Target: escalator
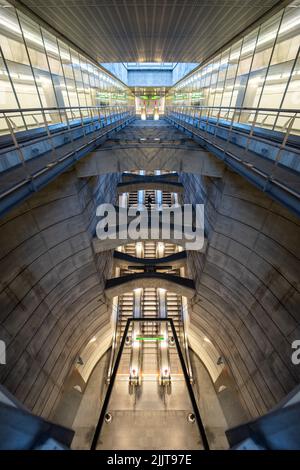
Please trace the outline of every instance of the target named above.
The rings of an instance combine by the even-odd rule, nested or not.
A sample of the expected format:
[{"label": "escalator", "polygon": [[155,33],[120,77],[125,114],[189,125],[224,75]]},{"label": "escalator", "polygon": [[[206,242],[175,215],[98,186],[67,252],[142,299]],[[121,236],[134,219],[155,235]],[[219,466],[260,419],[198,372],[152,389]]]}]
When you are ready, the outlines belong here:
[{"label": "escalator", "polygon": [[[128,320],[125,332],[126,338],[132,338],[135,323],[140,323],[140,338],[142,343],[140,368],[141,380],[134,387],[129,384],[128,370],[130,366],[130,353],[131,345],[126,344],[124,336],[115,363],[114,372],[105,398],[93,441],[92,448],[98,450],[155,449],[159,450],[168,449],[194,450],[207,449],[208,445],[204,429],[193,392],[174,325],[171,329],[172,336],[176,338],[175,342],[168,348],[169,365],[168,374],[171,378],[166,384],[162,384],[160,372],[162,354],[160,350],[161,324],[166,322],[149,316],[149,320],[135,321]],[[178,340],[179,351],[176,344]]]},{"label": "escalator", "polygon": [[[191,385],[192,380],[188,349],[185,341],[183,311],[183,297],[174,292],[151,286],[135,289],[118,297],[118,319],[117,328],[119,341],[118,354],[113,359],[114,368],[93,443],[94,449],[202,449],[208,447],[197,406]],[[175,254],[179,249],[175,244],[148,240],[126,245],[118,249],[124,253],[142,259],[156,259]],[[144,190],[127,193],[128,205],[136,207],[151,200],[148,209],[157,211],[157,207],[169,207],[177,201],[175,195],[167,191]],[[117,277],[127,276],[143,268],[129,265],[118,269]],[[166,267],[168,274],[180,276],[179,269]],[[154,267],[145,265],[144,269],[161,269]]]}]

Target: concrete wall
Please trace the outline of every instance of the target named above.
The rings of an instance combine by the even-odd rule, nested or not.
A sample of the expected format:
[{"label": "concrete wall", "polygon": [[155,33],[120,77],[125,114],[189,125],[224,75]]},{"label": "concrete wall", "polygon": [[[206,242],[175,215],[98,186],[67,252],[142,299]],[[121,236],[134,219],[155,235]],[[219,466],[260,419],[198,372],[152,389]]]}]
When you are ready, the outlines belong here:
[{"label": "concrete wall", "polygon": [[191,326],[194,335],[199,328],[213,343],[224,358],[226,367],[233,377],[241,400],[249,416],[256,416],[264,413],[281,400],[300,381],[300,366],[293,365],[291,361],[292,348],[291,343],[296,339],[300,339],[300,301],[299,290],[300,268],[299,264],[300,248],[300,233],[299,220],[278,204],[246,182],[236,174],[227,169],[222,180],[208,177],[182,174],[181,179],[186,189],[186,196],[189,202],[205,202],[206,226],[209,242],[207,251],[205,255],[193,252],[188,254],[189,277],[194,277],[197,293],[193,306]]},{"label": "concrete wall", "polygon": [[110,252],[98,255],[94,254],[91,243],[96,223],[95,216],[97,203],[104,201],[109,202],[114,201],[119,174],[109,175],[79,180],[73,170],[62,175],[51,184],[24,203],[0,221],[0,260],[1,265],[0,284],[0,338],[6,342],[7,350],[7,364],[0,366],[0,382],[34,413],[48,417],[59,400],[62,393],[64,384],[76,361],[79,353],[94,334],[109,327],[109,315],[103,294],[103,289],[106,278],[111,276],[112,256]]},{"label": "concrete wall", "polygon": [[[110,356],[110,351],[107,352],[97,364],[94,369],[81,396],[81,401],[74,420],[72,423],[72,429],[76,432],[72,444],[72,449],[85,450],[89,450],[91,446],[93,437],[100,414],[104,398],[107,390],[107,386],[105,380],[107,376],[108,367]],[[70,404],[68,401],[68,408]]]},{"label": "concrete wall", "polygon": [[[109,316],[103,293],[105,280],[111,276],[112,253],[95,254],[91,243],[96,223],[95,216],[97,202],[115,202],[116,187],[121,175],[117,173],[79,179],[73,170],[64,174],[0,221],[0,339],[5,341],[7,346],[7,365],[0,365],[0,382],[34,413],[47,417],[51,416],[64,390],[64,385],[79,355],[91,338],[101,331],[107,335]],[[192,253],[188,255],[189,277],[194,278],[197,293],[193,301],[190,327],[194,338],[208,337],[223,357],[226,368],[234,379],[239,397],[248,415],[254,417],[268,411],[299,383],[300,367],[291,364],[292,342],[300,338],[299,279],[300,234],[299,221],[285,209],[231,171],[226,170],[221,179],[187,173],[181,174],[180,178],[185,187],[186,203],[205,202],[206,228],[209,242],[206,254]]]}]

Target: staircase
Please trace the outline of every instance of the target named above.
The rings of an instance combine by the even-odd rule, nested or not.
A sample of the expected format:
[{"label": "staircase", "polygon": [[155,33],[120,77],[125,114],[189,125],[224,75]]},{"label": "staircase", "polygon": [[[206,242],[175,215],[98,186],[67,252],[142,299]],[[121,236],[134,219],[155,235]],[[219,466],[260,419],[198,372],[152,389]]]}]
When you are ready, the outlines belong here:
[{"label": "staircase", "polygon": [[155,190],[147,189],[149,190],[145,190],[144,201],[144,203],[148,209],[149,205],[148,207],[148,197],[150,196],[152,200],[152,204],[151,205],[152,209],[154,209],[154,207],[157,202],[156,201],[156,194]]},{"label": "staircase", "polygon": [[128,207],[132,206],[137,207],[138,205],[138,191],[132,191],[129,193],[128,200]]},{"label": "staircase", "polygon": [[180,337],[181,319],[181,314],[182,304],[181,297],[175,293],[167,291],[166,295],[167,313],[168,318],[172,318],[178,337]]},{"label": "staircase", "polygon": [[[160,242],[149,240],[142,242],[142,244],[137,251],[137,243],[132,243],[125,245],[122,249],[125,253],[135,257],[140,256],[146,259],[154,259],[158,257],[164,257],[172,255],[178,251],[178,247],[171,243]],[[143,374],[158,374],[160,367],[160,345],[159,341],[143,341],[141,358],[142,364]],[[183,348],[183,329],[181,313],[182,307],[182,302],[181,297],[174,292],[166,292],[165,303],[166,301],[166,314],[168,318],[172,318],[179,339]],[[148,287],[143,289],[142,294],[140,315],[144,318],[154,318],[159,316],[159,289]],[[128,319],[133,317],[135,296],[134,292],[129,292],[119,297],[119,307],[118,336],[120,340],[124,333],[125,327]],[[165,208],[174,204],[174,194],[169,192],[163,191],[159,201],[157,199],[158,191],[146,189],[143,193],[143,200],[146,207],[148,197],[151,196],[152,202],[152,208],[154,211],[154,205],[160,202]],[[153,322],[140,323],[139,334],[145,337],[154,337],[160,335],[162,330],[161,323]],[[178,357],[176,347],[172,339],[173,335],[170,324],[168,324],[168,330],[169,350],[172,372],[172,357],[174,357],[174,363],[178,364]],[[128,198],[128,205],[137,207],[139,202],[139,191],[134,191],[129,193]],[[125,347],[124,352],[129,355],[132,348],[131,344]],[[180,276],[180,272],[177,268],[169,272]],[[119,275],[125,275],[130,272],[126,269],[122,269]],[[131,337],[131,327],[129,335]],[[126,355],[126,365],[128,363]]]},{"label": "staircase", "polygon": [[133,317],[133,313],[134,301],[134,296],[133,292],[128,292],[119,297],[119,315],[118,328],[119,338],[121,339],[123,336],[126,324],[128,319]]},{"label": "staircase", "polygon": [[173,254],[176,253],[176,245],[175,245],[171,243],[164,243],[164,256],[168,256]]},{"label": "staircase", "polygon": [[127,254],[135,257],[136,255],[136,245],[135,243],[132,243],[125,245],[124,250],[124,252]]},{"label": "staircase", "polygon": [[144,258],[156,258],[156,250],[157,242],[153,241],[147,241],[145,242],[144,243]]},{"label": "staircase", "polygon": [[174,204],[174,200],[173,193],[168,192],[164,191],[162,193],[162,203],[163,207],[169,207],[173,205]]}]

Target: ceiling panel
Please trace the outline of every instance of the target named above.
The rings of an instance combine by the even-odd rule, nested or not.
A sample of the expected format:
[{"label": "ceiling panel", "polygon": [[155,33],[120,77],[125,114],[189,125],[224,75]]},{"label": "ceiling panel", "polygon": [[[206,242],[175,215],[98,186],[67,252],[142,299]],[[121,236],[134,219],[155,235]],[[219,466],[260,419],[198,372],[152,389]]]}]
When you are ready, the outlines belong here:
[{"label": "ceiling panel", "polygon": [[96,60],[102,62],[132,62],[145,61],[152,62],[156,61],[169,62],[200,62],[212,54],[272,7],[276,4],[283,3],[276,0],[92,0],[22,0],[21,4],[25,5],[44,20]]}]

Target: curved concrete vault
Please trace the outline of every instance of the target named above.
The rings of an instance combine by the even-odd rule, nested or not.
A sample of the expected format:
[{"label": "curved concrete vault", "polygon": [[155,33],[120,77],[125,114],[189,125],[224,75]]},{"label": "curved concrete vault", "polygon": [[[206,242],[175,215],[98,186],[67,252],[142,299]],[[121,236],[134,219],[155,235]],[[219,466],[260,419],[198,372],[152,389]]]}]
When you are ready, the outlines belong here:
[{"label": "curved concrete vault", "polygon": [[145,190],[150,189],[171,192],[175,192],[181,194],[185,191],[182,184],[178,182],[168,180],[154,177],[146,177],[144,178],[137,179],[127,182],[123,182],[119,183],[117,188],[118,194],[126,193],[134,191]]},{"label": "curved concrete vault", "polygon": [[221,181],[198,177],[194,175],[182,175],[182,181],[187,191],[186,200],[205,201],[206,213],[206,228],[208,232],[208,246],[204,256],[195,252],[188,252],[189,274],[195,281],[197,291],[191,317],[192,347],[196,340],[198,331],[206,334],[225,358],[226,367],[233,375],[240,397],[249,416],[261,415],[274,406],[292,389],[299,383],[300,371],[291,361],[291,344],[299,335],[299,246],[297,242],[300,232],[299,220],[287,210],[254,188],[233,172],[226,171]]},{"label": "curved concrete vault", "polygon": [[[169,172],[187,172],[214,177],[221,178],[224,171],[224,164],[206,151],[198,144],[191,139],[185,136],[179,132],[175,132],[173,127],[164,124],[158,126],[155,135],[149,134],[149,127],[144,128],[138,127],[139,135],[135,132],[130,139],[107,140],[104,145],[95,152],[93,152],[77,165],[77,173],[79,177],[87,177],[91,176],[117,172],[130,172],[138,169],[142,169],[148,172],[152,172],[159,169]],[[126,130],[119,135],[126,135]]]},{"label": "curved concrete vault", "polygon": [[[220,380],[220,373],[230,375],[247,415],[254,417],[264,413],[276,404],[300,382],[300,370],[291,363],[291,343],[300,336],[299,322],[300,286],[299,252],[300,221],[287,210],[226,168],[211,155],[197,147],[192,149],[170,147],[141,143],[132,148],[116,143],[112,146],[107,142],[103,147],[78,163],[75,170],[68,171],[1,220],[1,326],[7,345],[7,365],[1,368],[0,381],[30,409],[43,416],[51,417],[62,395],[65,383],[77,362],[79,356],[94,335],[105,337],[101,353],[108,348],[110,337],[110,306],[106,298],[113,297],[122,284],[122,290],[141,286],[154,275],[110,282],[113,263],[112,249],[116,248],[116,244],[100,251],[94,236],[96,224],[96,206],[102,201],[114,203],[122,171],[165,169],[178,172],[180,182],[183,186],[185,201],[191,203],[205,203],[206,213],[207,247],[202,253],[190,252],[186,254],[189,277],[195,283],[187,288],[191,301],[190,344],[214,370],[211,374],[214,381]],[[206,359],[199,345],[204,337],[208,338],[216,352]],[[224,358],[223,370],[218,369],[214,359],[219,355]],[[135,129],[133,125],[122,131],[123,135],[133,130],[143,135],[143,128]],[[166,134],[171,127],[164,125]]]},{"label": "curved concrete vault", "polygon": [[105,287],[105,293],[107,297],[111,299],[122,294],[136,289],[148,287],[159,288],[178,293],[180,295],[184,296],[188,299],[191,299],[195,294],[195,287],[192,279],[183,278],[179,276],[162,273],[153,273],[146,272],[142,273],[128,274],[125,276],[107,280]]},{"label": "curved concrete vault", "polygon": [[29,409],[35,413],[45,417],[51,416],[61,398],[66,380],[76,364],[79,353],[96,333],[101,330],[104,338],[108,332],[111,339],[110,312],[104,298],[104,286],[106,277],[110,277],[112,261],[110,253],[105,253],[100,257],[95,256],[91,242],[92,235],[96,222],[94,209],[98,198],[115,197],[115,190],[118,179],[117,175],[78,181],[74,169],[64,174],[1,220],[0,236],[1,240],[1,292],[0,296],[1,310],[1,334],[6,343],[7,362],[0,368],[0,379],[2,384]]},{"label": "curved concrete vault", "polygon": [[186,251],[181,251],[172,255],[166,256],[159,258],[140,258],[133,256],[127,254],[119,251],[114,251],[114,262],[116,266],[124,268],[128,267],[129,265],[150,266],[158,266],[162,267],[169,266],[173,269],[182,267],[186,265],[187,255]]},{"label": "curved concrete vault", "polygon": [[127,450],[177,450],[300,448],[300,118],[300,0],[188,1],[176,0],[68,1],[0,0],[0,448],[64,448],[114,451],[115,461]]},{"label": "curved concrete vault", "polygon": [[192,172],[196,174],[214,177],[221,177],[223,173],[223,164],[212,157],[208,152],[198,148],[177,148],[175,144],[161,149],[159,145],[152,147],[146,147],[142,144],[120,148],[115,147],[107,149],[104,148],[92,153],[83,161],[78,164],[77,169],[77,173],[79,177],[87,177],[109,173],[131,171],[137,168],[142,168],[148,171],[154,171],[158,169],[180,172]]}]

